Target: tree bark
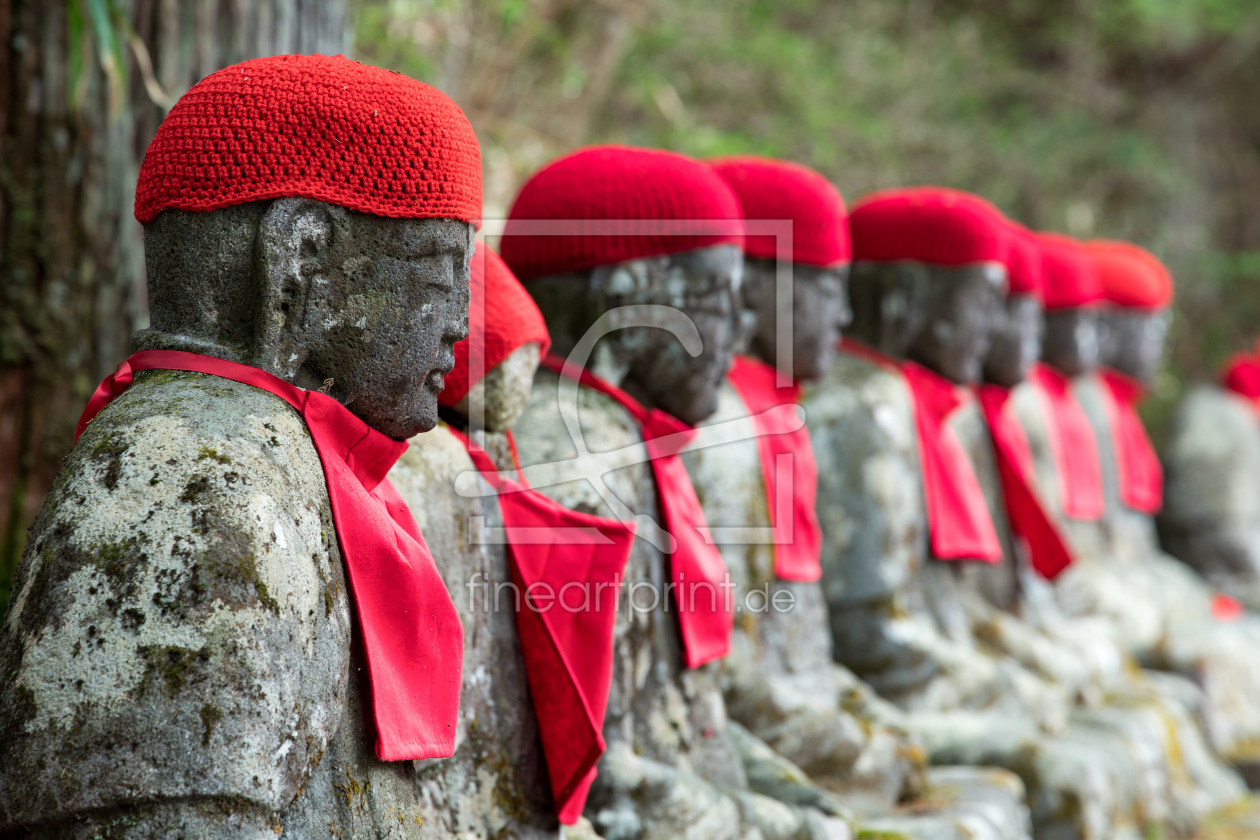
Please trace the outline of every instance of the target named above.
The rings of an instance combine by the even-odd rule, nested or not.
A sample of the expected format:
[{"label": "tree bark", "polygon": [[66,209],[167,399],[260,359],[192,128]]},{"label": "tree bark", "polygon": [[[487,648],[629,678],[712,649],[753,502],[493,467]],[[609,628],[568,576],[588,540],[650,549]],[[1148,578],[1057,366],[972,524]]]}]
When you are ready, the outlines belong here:
[{"label": "tree bark", "polygon": [[[127,356],[130,333],[148,325],[142,230],[133,215],[135,182],[143,154],[169,106],[193,84],[215,70],[253,57],[292,53],[340,54],[349,46],[345,0],[0,0],[0,399],[0,615],[7,603],[9,578],[24,548],[25,535],[71,446],[77,417],[97,383]],[[122,68],[110,72],[103,36],[118,40]],[[105,36],[96,22],[107,23]]]}]

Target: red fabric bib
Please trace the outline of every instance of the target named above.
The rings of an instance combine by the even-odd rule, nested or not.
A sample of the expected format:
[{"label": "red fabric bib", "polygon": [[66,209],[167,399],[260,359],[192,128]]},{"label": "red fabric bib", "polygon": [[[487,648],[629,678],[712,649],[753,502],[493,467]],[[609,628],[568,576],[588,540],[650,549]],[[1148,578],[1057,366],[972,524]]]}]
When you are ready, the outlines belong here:
[{"label": "red fabric bib", "polygon": [[1043,504],[1036,489],[1034,464],[1028,440],[1018,419],[1006,408],[1011,391],[996,385],[982,385],[977,390],[994,446],[1007,514],[1013,532],[1026,542],[1033,567],[1044,579],[1052,580],[1074,562],[1067,542]]},{"label": "red fabric bib", "polygon": [[946,423],[948,418],[970,395],[950,381],[913,362],[894,360],[858,342],[846,338],[841,341],[841,350],[885,368],[900,371],[912,395],[932,553],[939,560],[977,560],[995,563],[1002,561],[1002,549],[972,464],[956,434]]},{"label": "red fabric bib", "polygon": [[[778,406],[798,403],[800,390],[798,385],[780,389],[775,386],[776,370],[772,367],[754,358],[735,356],[727,377],[752,416],[758,435],[756,439],[767,497],[767,507],[775,533],[775,568],[777,577],[783,580],[813,582],[821,578],[822,533],[816,514],[817,470],[808,431],[804,426],[790,431],[784,430],[778,419],[781,415],[764,413]],[[786,457],[787,478],[791,483],[791,521],[783,522],[778,519],[779,476],[777,467],[780,457]]]},{"label": "red fabric bib", "polygon": [[1105,510],[1105,504],[1099,455],[1094,431],[1084,411],[1071,390],[1069,378],[1054,368],[1038,363],[1032,369],[1029,380],[1040,392],[1047,410],[1045,416],[1048,441],[1059,477],[1062,510],[1066,517],[1079,520],[1095,521],[1101,518]]},{"label": "red fabric bib", "polygon": [[[452,430],[465,444],[474,463],[484,479],[495,488],[509,544],[513,581],[530,603],[517,602],[517,620],[530,688],[560,822],[571,825],[579,819],[596,772],[596,763],[606,748],[602,733],[613,668],[613,638],[621,576],[635,536],[634,525],[571,510],[501,475],[488,454],[465,436]],[[537,591],[547,600],[533,600]]]},{"label": "red fabric bib", "polygon": [[1163,477],[1162,466],[1136,409],[1137,404],[1146,396],[1143,386],[1136,380],[1116,370],[1104,368],[1099,371],[1100,377],[1105,385],[1104,394],[1115,455],[1120,500],[1129,508],[1153,516],[1161,510],[1163,498]]},{"label": "red fabric bib", "polygon": [[[656,480],[659,501],[666,528],[675,541],[671,562],[671,579],[674,584],[685,663],[688,668],[695,668],[728,655],[734,615],[725,563],[716,547],[706,540],[707,524],[690,478],[678,453],[696,430],[658,409],[647,409],[623,391],[584,369],[579,380],[582,385],[601,392],[620,403],[639,423]],[[542,360],[543,366],[564,376],[564,359],[549,353]]]},{"label": "red fabric bib", "polygon": [[320,457],[364,647],[370,689],[366,704],[376,731],[376,757],[386,761],[446,757],[454,753],[462,670],[463,630],[453,603],[409,508],[385,476],[407,447],[370,427],[335,400],[323,393],[303,390],[259,369],[197,354],[177,351],[144,351],[133,355],[99,385],[79,421],[76,438],[102,409],[131,384],[133,371],[151,369],[183,370],[218,376],[265,390],[285,400],[301,413]]}]

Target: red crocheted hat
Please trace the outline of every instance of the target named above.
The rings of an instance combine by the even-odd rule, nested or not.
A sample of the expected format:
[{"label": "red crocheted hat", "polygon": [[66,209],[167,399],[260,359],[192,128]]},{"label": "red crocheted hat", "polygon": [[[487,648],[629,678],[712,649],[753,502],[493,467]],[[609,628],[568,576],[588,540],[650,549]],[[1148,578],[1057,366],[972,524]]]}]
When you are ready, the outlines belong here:
[{"label": "red crocheted hat", "polygon": [[1254,400],[1260,399],[1260,357],[1249,353],[1236,353],[1227,362],[1222,370],[1221,379],[1223,385],[1229,390],[1249,399]]},{"label": "red crocheted hat", "polygon": [[[711,166],[674,152],[618,146],[600,146],[581,149],[547,164],[524,184],[510,211],[500,249],[504,260],[522,281],[646,257],[671,254],[721,244],[742,244],[743,217],[736,196]],[[566,222],[556,231],[555,221]]]},{"label": "red crocheted hat", "polygon": [[855,205],[849,218],[854,260],[877,261],[911,260],[942,265],[960,265],[983,262],[1005,263],[1008,243],[1007,221],[998,209],[982,198],[959,190],[937,187],[915,187],[882,191],[866,196]]},{"label": "red crocheted hat", "polygon": [[1046,310],[1082,307],[1094,305],[1103,300],[1103,289],[1095,268],[1082,244],[1076,240],[1060,234],[1042,232],[1034,234],[1041,249],[1044,273],[1044,303]]},{"label": "red crocheted hat", "polygon": [[[469,336],[454,345],[455,367],[445,378],[445,386],[439,397],[439,404],[450,406],[457,404],[482,377],[520,347],[531,342],[539,343],[544,354],[550,346],[550,339],[542,314],[533,299],[498,255],[478,241],[470,267],[470,323]],[[480,355],[473,347],[480,323],[483,337]],[[480,375],[470,378],[473,367],[480,369]]]},{"label": "red crocheted hat", "polygon": [[1173,299],[1173,279],[1166,267],[1149,251],[1128,242],[1104,240],[1094,240],[1082,243],[1098,274],[1106,301],[1116,306],[1153,311],[1169,306]]},{"label": "red crocheted hat", "polygon": [[1036,238],[1028,229],[1012,221],[1008,232],[1010,237],[1007,261],[1010,294],[1030,295],[1044,302],[1044,268],[1041,250]]},{"label": "red crocheted hat", "polygon": [[[852,252],[846,209],[840,192],[820,173],[799,164],[753,156],[739,156],[712,160],[711,164],[736,194],[746,220],[792,220],[792,260],[797,263],[826,267],[850,262]],[[745,235],[744,252],[749,258],[776,259],[776,239],[773,235]]]},{"label": "red crocheted hat", "polygon": [[436,89],[392,72],[336,57],[291,55],[256,59],[220,70],[197,83],[172,107],[145,154],[137,186],[134,216],[145,225],[168,207],[203,212],[257,200],[297,196],[312,198],[378,216],[409,218],[443,218],[474,222],[481,216],[481,168],[478,141],[465,115],[450,99]]}]

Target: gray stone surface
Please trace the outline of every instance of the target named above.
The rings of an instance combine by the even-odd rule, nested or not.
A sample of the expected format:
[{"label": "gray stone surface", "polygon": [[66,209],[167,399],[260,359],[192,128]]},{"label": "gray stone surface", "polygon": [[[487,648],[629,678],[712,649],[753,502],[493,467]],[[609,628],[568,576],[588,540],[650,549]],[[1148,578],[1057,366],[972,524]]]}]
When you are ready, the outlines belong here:
[{"label": "gray stone surface", "polygon": [[1165,474],[1165,506],[1158,519],[1160,542],[1167,551],[1202,574],[1210,585],[1233,596],[1253,610],[1260,610],[1260,417],[1245,399],[1220,387],[1203,385],[1193,388],[1175,412],[1163,454]]},{"label": "gray stone surface", "polygon": [[[344,715],[353,701],[349,602],[320,462],[299,416],[277,397],[244,385],[200,374],[142,371],[133,386],[100,414],[74,449],[35,526],[15,583],[15,598],[2,626],[0,686],[0,830],[38,824],[40,836],[86,836],[112,829],[115,836],[267,837],[338,740],[363,740],[361,723]],[[336,799],[324,804],[330,819],[351,806]]]},{"label": "gray stone surface", "polygon": [[[841,826],[818,809],[787,804],[753,792],[740,747],[732,736],[720,686],[721,662],[693,670],[682,669],[676,618],[661,602],[653,609],[631,607],[623,596],[616,625],[614,673],[604,733],[608,745],[585,812],[598,832],[609,840],[632,838],[844,837]],[[523,466],[571,459],[577,454],[557,410],[557,376],[541,370],[525,412],[514,428]],[[607,398],[584,388],[579,395],[579,415],[586,445],[594,452],[606,452],[642,442],[638,431],[627,412]],[[656,485],[649,464],[643,463],[613,471],[604,477],[612,492],[633,512],[656,515]],[[668,569],[666,557],[643,538],[635,540],[626,571],[626,582],[650,582],[662,592]],[[538,488],[568,507],[607,516],[613,513],[585,479]],[[801,776],[776,792],[798,803],[802,796],[821,794]],[[769,750],[750,735],[741,741],[753,765]],[[647,606],[646,593],[639,592],[638,603]]]},{"label": "gray stone surface", "polygon": [[[1251,760],[1260,748],[1260,709],[1254,701],[1260,694],[1260,620],[1251,614],[1233,622],[1222,622],[1211,616],[1212,589],[1193,570],[1160,550],[1151,517],[1125,507],[1119,500],[1114,457],[1102,402],[1102,382],[1089,376],[1073,385],[1098,438],[1107,508],[1102,525],[1109,550],[1105,555],[1083,555],[1081,580],[1095,583],[1085,590],[1107,604],[1122,600],[1140,601],[1151,614],[1156,632],[1151,646],[1134,650],[1146,665],[1191,677],[1204,690],[1204,717],[1211,746],[1231,760]],[[1109,575],[1098,574],[1095,569],[1106,564]],[[1111,586],[1124,586],[1112,594]]]},{"label": "gray stone surface", "polygon": [[[906,731],[902,714],[832,659],[827,610],[820,583],[780,581],[774,575],[774,545],[727,542],[719,545],[736,587],[737,618],[732,652],[725,662],[723,689],[730,715],[824,786],[841,795],[858,813],[886,813],[901,797],[922,788],[922,749]],[[756,440],[752,439],[710,447],[696,447],[683,455],[710,527],[769,527],[767,502]],[[718,409],[704,425],[737,421],[748,416],[742,400],[728,383],[718,393]],[[776,597],[790,608],[775,609]]]},{"label": "gray stone surface", "polygon": [[424,838],[557,838],[559,833],[516,625],[515,601],[510,589],[497,589],[498,584],[511,583],[506,546],[483,541],[473,517],[480,517],[486,529],[503,526],[494,496],[464,497],[455,492],[455,476],[475,468],[462,443],[442,424],[436,430],[416,437],[388,476],[413,512],[440,569],[464,627],[465,649],[456,753],[453,757],[420,763],[414,779],[424,815]]},{"label": "gray stone surface", "polygon": [[963,565],[929,559],[909,396],[898,377],[842,352],[829,376],[807,393],[804,403],[820,469],[819,511],[825,533],[824,586],[831,613],[836,656],[909,713],[910,728],[923,739],[934,764],[991,764],[1017,772],[1028,788],[1031,814],[1039,836],[1102,838],[1140,831],[1149,822],[1143,805],[1155,803],[1158,785],[1141,786],[1144,772],[1161,765],[1152,755],[1149,726],[1137,733],[1118,722],[1085,718],[1072,711],[1072,702],[1090,671],[1076,666],[1057,643],[1000,607],[1018,605],[1020,569],[968,569]]}]

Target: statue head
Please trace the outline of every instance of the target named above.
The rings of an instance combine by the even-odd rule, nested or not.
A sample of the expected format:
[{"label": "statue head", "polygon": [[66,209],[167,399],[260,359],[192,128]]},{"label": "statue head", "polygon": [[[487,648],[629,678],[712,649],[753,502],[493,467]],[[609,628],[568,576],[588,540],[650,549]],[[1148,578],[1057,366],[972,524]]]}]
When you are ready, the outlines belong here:
[{"label": "statue head", "polygon": [[1044,295],[1046,312],[1042,359],[1046,364],[1069,376],[1081,375],[1095,369],[1100,362],[1101,336],[1100,305],[1103,295],[1097,273],[1080,243],[1059,234],[1041,233],[1036,236],[1042,252],[1045,287]]},{"label": "statue head", "polygon": [[[674,153],[624,147],[594,147],[578,151],[546,166],[524,185],[510,213],[501,248],[504,260],[524,282],[540,308],[557,353],[566,356],[601,318],[614,328],[599,339],[592,356],[592,369],[649,406],[659,408],[687,423],[696,424],[716,410],[718,388],[728,367],[739,331],[742,219],[736,198],[710,166]],[[583,220],[585,232],[574,236],[573,220]]]},{"label": "statue head", "polygon": [[1152,385],[1164,353],[1170,316],[1169,309],[1173,299],[1173,280],[1166,267],[1150,252],[1129,243],[1099,240],[1083,244],[1101,282],[1106,304],[1101,315],[1104,328],[1100,352],[1101,363],[1137,380],[1148,387]]},{"label": "statue head", "polygon": [[475,135],[461,111],[439,91],[402,76],[337,57],[285,56],[247,62],[208,77],[172,109],[146,154],[137,190],[136,217],[143,223],[152,326],[133,337],[133,349],[183,349],[255,366],[306,389],[323,389],[374,428],[398,440],[435,426],[438,395],[453,364],[453,346],[467,331],[468,267],[481,200],[479,152]]},{"label": "statue head", "polygon": [[919,188],[878,193],[860,202],[850,217],[855,259],[849,285],[854,312],[851,334],[889,356],[913,360],[956,383],[979,382],[994,329],[1000,319],[1007,278],[1005,263],[1007,242],[1006,221],[994,207],[976,196],[940,188]]},{"label": "statue head", "polygon": [[1044,326],[1043,309],[1044,281],[1040,249],[1030,233],[1013,222],[1007,261],[1009,280],[1008,293],[995,321],[990,348],[984,363],[984,381],[1007,388],[1013,387],[1023,380],[1034,363],[1040,358]]},{"label": "statue head", "polygon": [[[786,370],[796,381],[821,377],[829,368],[844,326],[851,320],[847,291],[848,265],[852,254],[846,209],[840,193],[821,174],[798,164],[744,155],[716,160],[711,163],[738,197],[749,230],[744,241],[745,266],[741,287],[744,306],[753,317],[748,343],[751,354],[777,367],[780,363],[780,285],[790,289],[790,319],[791,337],[782,349],[791,352],[790,360],[782,358]],[[780,254],[785,273],[779,274]],[[790,234],[790,251],[785,234]]]},{"label": "statue head", "polygon": [[524,411],[541,357],[550,348],[550,339],[541,313],[532,298],[496,253],[478,243],[471,267],[471,301],[469,309],[469,336],[455,345],[455,368],[446,378],[446,387],[438,401],[467,422],[468,428],[494,432],[506,431]]}]

